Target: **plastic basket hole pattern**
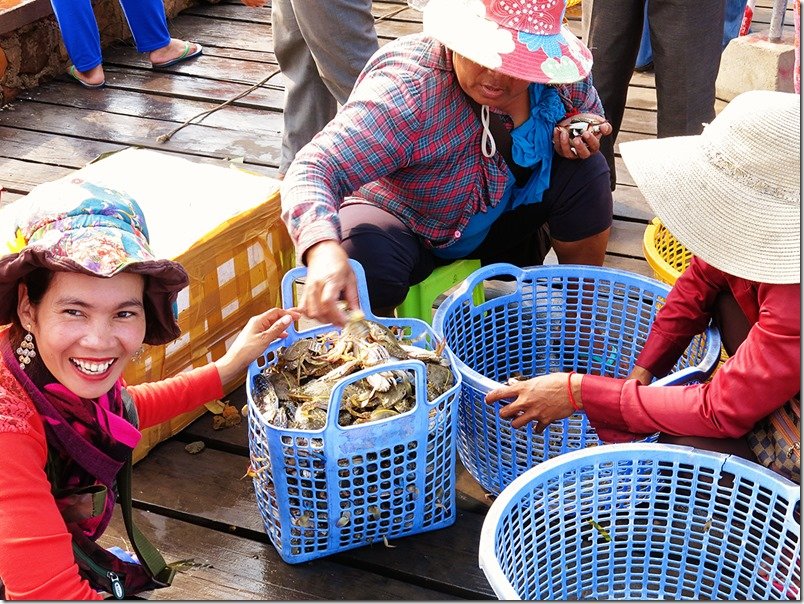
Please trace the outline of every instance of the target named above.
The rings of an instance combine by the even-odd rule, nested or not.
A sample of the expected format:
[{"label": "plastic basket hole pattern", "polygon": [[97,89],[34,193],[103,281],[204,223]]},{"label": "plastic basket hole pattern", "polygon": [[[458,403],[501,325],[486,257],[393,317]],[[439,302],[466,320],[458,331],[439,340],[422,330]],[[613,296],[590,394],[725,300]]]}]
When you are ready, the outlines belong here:
[{"label": "plastic basket hole pattern", "polygon": [[680,275],[688,267],[693,254],[671,234],[658,218],[654,218],[646,228],[643,238],[643,248],[646,260],[653,270],[656,278],[665,283],[673,285]]},{"label": "plastic basket hole pattern", "polygon": [[[455,451],[455,423],[459,388],[454,388],[430,403],[417,400],[417,409],[406,419],[401,416],[390,421],[364,425],[357,429],[311,432],[277,428],[264,423],[249,395],[249,437],[252,465],[257,471],[254,484],[257,501],[268,537],[286,562],[300,562],[375,542],[447,526],[454,521],[456,514],[454,475]],[[423,322],[421,330],[407,328],[405,336],[431,350],[436,339]],[[259,361],[249,369],[252,373],[277,362],[277,356],[270,347]],[[399,420],[409,421],[407,430],[392,430]],[[349,448],[349,455],[332,454],[344,448]],[[343,447],[343,442],[354,440],[361,444]],[[299,337],[309,336],[312,332],[304,332]]]},{"label": "plastic basket hole pattern", "polygon": [[257,503],[263,520],[267,535],[273,543],[281,542],[281,535],[278,504],[276,498],[276,493],[273,483],[270,478],[272,474],[269,453],[266,443],[266,436],[263,430],[261,422],[257,421],[253,406],[249,405],[248,411],[249,415],[249,433],[250,465],[257,473],[259,479],[253,481],[255,487]]},{"label": "plastic basket hole pattern", "polygon": [[[648,289],[641,284],[611,278],[561,275],[538,277],[538,271],[532,271],[533,277],[522,282],[515,295],[493,300],[483,305],[481,311],[467,300],[459,301],[446,309],[443,331],[452,352],[472,370],[501,384],[513,377],[529,377],[568,370],[625,378],[632,369],[658,310],[665,304],[665,291]],[[599,444],[597,435],[582,413],[548,426],[543,435],[534,434],[530,426],[514,431],[509,421],[498,419],[498,406],[489,407],[484,400],[487,389],[465,375],[459,410],[458,450],[463,463],[472,476],[489,492],[497,494],[514,478],[535,464],[571,450]],[[673,371],[698,364],[705,354],[706,340],[703,334],[695,338],[676,365]]]},{"label": "plastic basket hole pattern", "polygon": [[377,451],[338,460],[340,512],[337,524],[341,529],[339,537],[342,547],[356,542],[371,541],[413,529],[415,519],[416,479],[418,467],[416,451],[421,444],[414,440],[404,445],[400,444]]},{"label": "plastic basket hole pattern", "polygon": [[692,257],[692,253],[681,244],[669,231],[663,224],[659,224],[654,237],[654,245],[660,258],[679,273],[684,272],[688,266]]},{"label": "plastic basket hole pattern", "polygon": [[495,552],[506,579],[523,599],[784,599],[793,585],[800,585],[800,535],[784,528],[784,518],[790,502],[746,477],[721,474],[717,468],[642,459],[628,463],[603,461],[569,468],[541,478],[521,491],[514,505],[497,522]]}]

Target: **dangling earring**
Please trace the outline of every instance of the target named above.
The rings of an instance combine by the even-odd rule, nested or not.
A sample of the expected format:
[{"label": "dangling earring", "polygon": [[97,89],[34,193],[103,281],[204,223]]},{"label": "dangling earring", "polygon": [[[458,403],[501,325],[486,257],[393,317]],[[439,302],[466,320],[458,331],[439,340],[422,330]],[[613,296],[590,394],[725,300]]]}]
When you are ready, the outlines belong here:
[{"label": "dangling earring", "polygon": [[20,345],[16,350],[21,369],[25,370],[32,360],[36,355],[35,346],[33,341],[33,337],[30,331],[32,325],[27,325],[26,330],[27,332]]}]

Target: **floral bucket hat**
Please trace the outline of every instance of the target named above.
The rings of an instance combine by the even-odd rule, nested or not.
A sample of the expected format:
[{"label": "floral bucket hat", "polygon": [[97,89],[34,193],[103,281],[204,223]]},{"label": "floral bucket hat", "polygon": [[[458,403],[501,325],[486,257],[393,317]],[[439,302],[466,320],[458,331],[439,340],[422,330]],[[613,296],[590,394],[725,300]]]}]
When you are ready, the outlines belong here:
[{"label": "floral bucket hat", "polygon": [[485,67],[525,81],[546,84],[565,84],[580,81],[589,74],[593,63],[591,51],[563,24],[566,0],[430,0],[423,8],[423,31],[455,52]]},{"label": "floral bucket hat", "polygon": [[132,198],[120,192],[76,178],[39,185],[20,201],[20,209],[15,213],[14,240],[8,243],[9,253],[0,257],[0,324],[10,323],[16,311],[18,283],[26,275],[39,267],[54,271],[78,272],[108,279],[124,270],[146,276],[145,297],[146,327],[145,344],[164,344],[181,335],[173,309],[178,294],[189,282],[187,274],[180,264],[166,259],[156,259],[150,248],[147,228],[142,210]]}]

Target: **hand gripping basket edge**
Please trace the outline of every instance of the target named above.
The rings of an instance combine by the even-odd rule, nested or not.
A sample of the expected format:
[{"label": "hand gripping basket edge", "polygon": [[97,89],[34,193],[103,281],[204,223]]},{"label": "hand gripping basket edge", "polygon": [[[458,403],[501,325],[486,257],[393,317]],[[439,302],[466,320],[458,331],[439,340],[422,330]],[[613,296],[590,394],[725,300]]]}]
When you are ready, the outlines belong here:
[{"label": "hand gripping basket edge", "polygon": [[764,467],[732,455],[699,450],[684,446],[628,442],[575,451],[546,461],[515,479],[492,504],[482,526],[479,549],[479,564],[498,598],[510,600],[635,599],[774,600],[800,598],[800,487]]},{"label": "hand gripping basket edge", "polygon": [[[450,350],[444,350],[451,364],[454,383],[450,389],[432,401],[426,401],[425,364],[417,360],[398,361],[353,373],[336,384],[330,398],[325,428],[315,431],[278,428],[265,422],[254,403],[253,378],[266,366],[276,362],[276,350],[300,339],[336,329],[330,324],[296,332],[295,325],[288,327],[288,337],[271,344],[262,357],[249,366],[247,381],[249,443],[255,493],[267,535],[285,562],[297,563],[368,544],[452,525],[456,517],[455,473],[457,401],[462,382]],[[376,371],[407,368],[415,373],[416,403],[414,409],[396,417],[353,426],[339,426],[337,409],[345,386]],[[382,319],[371,314],[362,266],[350,260],[357,278],[360,303],[366,317],[387,326],[401,326],[416,344],[433,349],[437,339],[429,325],[418,319]],[[282,279],[283,307],[293,305],[293,285],[307,270],[298,267],[288,272]]]},{"label": "hand gripping basket edge", "polygon": [[[498,418],[500,404],[486,405],[484,395],[514,375],[529,377],[567,370],[619,377],[627,377],[641,349],[656,313],[671,287],[656,280],[620,270],[582,265],[539,266],[526,269],[498,262],[475,271],[436,310],[432,327],[439,337],[445,338],[455,357],[463,378],[458,421],[458,452],[465,467],[484,489],[496,495],[519,474],[543,461],[572,450],[600,444],[596,433],[582,411],[547,427],[542,435],[534,433],[531,426],[513,430],[509,421]],[[720,359],[720,335],[712,326],[696,336],[669,375],[653,382],[652,386],[683,384],[706,380]],[[472,298],[473,289],[486,280],[509,276],[516,284],[515,290],[475,305]],[[645,440],[656,441],[656,433]],[[593,335],[584,337],[584,329]]]}]

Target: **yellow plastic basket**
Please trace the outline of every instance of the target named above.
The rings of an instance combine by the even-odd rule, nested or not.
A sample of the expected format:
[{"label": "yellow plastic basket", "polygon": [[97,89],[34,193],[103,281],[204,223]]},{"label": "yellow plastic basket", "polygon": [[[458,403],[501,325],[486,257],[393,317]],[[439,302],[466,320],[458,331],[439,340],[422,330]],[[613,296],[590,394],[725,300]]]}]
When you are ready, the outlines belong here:
[{"label": "yellow plastic basket", "polygon": [[643,252],[648,263],[654,272],[654,276],[659,280],[672,286],[680,275],[689,265],[692,253],[679,242],[667,229],[656,216],[647,227],[643,237]]},{"label": "yellow plastic basket", "polygon": [[[692,253],[675,238],[657,217],[654,217],[651,222],[646,228],[643,238],[643,250],[646,260],[654,272],[655,278],[672,286],[681,274],[686,270],[690,263]],[[721,360],[715,369],[716,372],[729,357],[725,350],[721,348]]]}]

